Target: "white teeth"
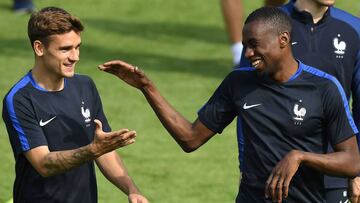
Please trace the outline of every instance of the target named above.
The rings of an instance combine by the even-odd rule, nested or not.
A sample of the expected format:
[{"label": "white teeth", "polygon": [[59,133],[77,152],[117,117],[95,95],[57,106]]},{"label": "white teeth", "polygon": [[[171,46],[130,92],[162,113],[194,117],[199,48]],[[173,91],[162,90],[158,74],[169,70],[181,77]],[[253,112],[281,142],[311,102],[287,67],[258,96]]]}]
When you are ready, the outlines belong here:
[{"label": "white teeth", "polygon": [[252,62],[251,63],[254,68],[256,68],[258,66],[261,61],[262,60],[256,60]]}]

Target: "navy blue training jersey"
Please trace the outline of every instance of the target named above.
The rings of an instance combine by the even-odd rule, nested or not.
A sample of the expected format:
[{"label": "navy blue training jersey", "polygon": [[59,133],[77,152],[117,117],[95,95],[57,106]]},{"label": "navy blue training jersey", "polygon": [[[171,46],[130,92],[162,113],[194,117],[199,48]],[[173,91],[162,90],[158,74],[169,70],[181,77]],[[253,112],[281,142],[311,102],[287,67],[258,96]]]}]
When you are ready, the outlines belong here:
[{"label": "navy blue training jersey", "polygon": [[48,146],[50,151],[58,151],[75,149],[87,145],[93,140],[95,127],[93,120],[96,118],[102,121],[104,131],[111,131],[103,111],[101,101],[94,83],[89,77],[76,75],[72,78],[65,79],[64,89],[60,91],[50,92],[38,86],[32,77],[31,71],[16,84],[13,87],[5,97],[3,101],[3,118],[7,128],[16,163],[16,176],[13,189],[13,195],[14,203],[30,202],[39,203],[46,202],[65,203],[93,203],[97,202],[97,189],[94,165],[93,160],[86,163],[61,174],[45,178],[38,173],[25,157],[23,153],[39,146]]},{"label": "navy blue training jersey", "polygon": [[[318,23],[314,24],[312,15],[305,11],[298,11],[294,5],[296,1],[293,0],[280,8],[291,17],[292,29],[292,50],[294,57],[304,63],[321,70],[336,77],[344,89],[348,100],[352,97],[352,111],[356,126],[360,127],[360,19],[346,12],[331,6]],[[347,187],[347,179],[326,177],[325,182],[327,188],[338,188]],[[239,158],[241,163],[240,166],[242,169],[243,151],[243,147],[244,141],[241,134],[241,122],[239,122],[238,127]],[[250,65],[247,59],[243,55],[239,67],[246,67]],[[357,139],[360,149],[360,138],[358,133]],[[333,151],[330,147],[329,152]]]},{"label": "navy blue training jersey", "polygon": [[[272,169],[286,154],[295,149],[303,151],[322,154],[326,153],[328,143],[336,145],[351,137],[358,132],[350,113],[346,96],[339,83],[334,77],[312,67],[299,63],[299,67],[296,73],[289,81],[281,84],[275,82],[264,75],[260,75],[252,68],[240,68],[233,71],[227,76],[209,100],[198,113],[200,121],[212,131],[220,133],[237,115],[241,120],[245,143],[244,168],[242,172],[242,177],[238,202],[272,202],[265,199],[264,191],[265,183]],[[290,183],[289,196],[283,202],[307,203],[312,202],[320,203],[325,201],[323,195],[324,186],[323,181],[323,174],[314,169],[302,164]]]}]

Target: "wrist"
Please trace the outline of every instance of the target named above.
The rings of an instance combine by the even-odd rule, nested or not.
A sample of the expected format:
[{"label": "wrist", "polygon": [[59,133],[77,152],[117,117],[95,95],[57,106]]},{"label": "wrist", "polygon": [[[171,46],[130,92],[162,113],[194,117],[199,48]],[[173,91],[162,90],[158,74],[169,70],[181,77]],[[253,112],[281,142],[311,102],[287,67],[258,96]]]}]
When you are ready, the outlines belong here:
[{"label": "wrist", "polygon": [[294,156],[296,160],[299,165],[305,161],[306,157],[305,153],[303,151],[297,150],[292,150],[291,153],[293,153],[293,157]]},{"label": "wrist", "polygon": [[140,89],[144,94],[147,94],[154,91],[155,88],[152,82],[148,82],[148,83],[143,85]]},{"label": "wrist", "polygon": [[102,155],[99,151],[98,148],[97,146],[96,148],[96,144],[92,143],[91,143],[85,147],[89,148],[88,149],[90,153],[94,159],[97,158]]}]

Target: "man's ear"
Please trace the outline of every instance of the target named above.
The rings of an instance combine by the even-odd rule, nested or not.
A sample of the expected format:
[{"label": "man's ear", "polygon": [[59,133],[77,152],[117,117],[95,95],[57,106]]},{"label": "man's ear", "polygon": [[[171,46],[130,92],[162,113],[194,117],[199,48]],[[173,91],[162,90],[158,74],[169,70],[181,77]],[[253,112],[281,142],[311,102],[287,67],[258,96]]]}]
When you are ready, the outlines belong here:
[{"label": "man's ear", "polygon": [[285,32],[280,33],[279,38],[280,44],[280,48],[283,48],[287,46],[291,43],[290,40],[290,33],[287,31],[283,31]]},{"label": "man's ear", "polygon": [[37,56],[43,56],[44,52],[44,45],[41,41],[37,40],[36,39],[33,43],[34,51]]}]

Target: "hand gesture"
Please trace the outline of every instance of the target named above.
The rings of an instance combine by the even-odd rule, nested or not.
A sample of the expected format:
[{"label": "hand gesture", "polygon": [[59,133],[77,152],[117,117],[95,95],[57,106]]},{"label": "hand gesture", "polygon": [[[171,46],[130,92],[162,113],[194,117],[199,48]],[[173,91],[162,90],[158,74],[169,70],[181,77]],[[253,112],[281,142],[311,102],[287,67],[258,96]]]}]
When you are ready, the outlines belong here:
[{"label": "hand gesture", "polygon": [[99,120],[95,119],[94,121],[96,126],[94,139],[92,143],[91,144],[92,150],[96,156],[101,156],[101,155],[114,150],[121,147],[131,144],[135,142],[136,132],[134,131],[130,131],[127,129],[122,129],[117,131],[109,132],[104,132],[102,129],[102,124]]},{"label": "hand gesture", "polygon": [[106,72],[110,73],[118,77],[130,85],[136,88],[140,89],[146,85],[150,82],[148,78],[146,76],[139,68],[135,66],[135,67],[125,62],[118,60],[113,60],[115,61],[110,61],[105,63],[101,65],[99,65],[99,69]]},{"label": "hand gesture", "polygon": [[289,152],[273,169],[267,181],[266,180],[265,193],[265,197],[267,198],[271,198],[273,202],[276,202],[281,203],[283,197],[287,198],[290,182],[292,178],[298,169],[299,166],[301,161],[300,160],[300,155],[299,151],[294,150],[290,152]]},{"label": "hand gesture", "polygon": [[129,194],[128,199],[129,203],[149,203],[149,202],[146,198],[139,194]]},{"label": "hand gesture", "polygon": [[354,179],[350,179],[349,184],[349,192],[351,203],[360,203],[360,177],[355,177]]}]

